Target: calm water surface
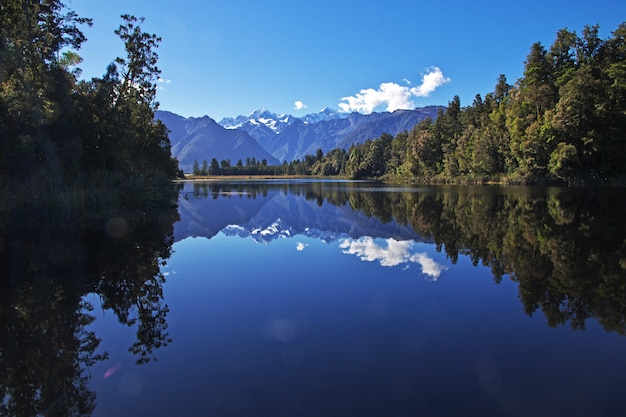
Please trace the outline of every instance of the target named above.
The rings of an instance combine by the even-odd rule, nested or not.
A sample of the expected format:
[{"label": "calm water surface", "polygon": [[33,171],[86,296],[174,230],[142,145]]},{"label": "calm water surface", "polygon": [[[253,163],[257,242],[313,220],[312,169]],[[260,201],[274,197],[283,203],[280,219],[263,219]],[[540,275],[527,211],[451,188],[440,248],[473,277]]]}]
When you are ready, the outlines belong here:
[{"label": "calm water surface", "polygon": [[[626,361],[626,230],[624,223],[624,191],[465,187],[389,187],[374,183],[277,181],[267,182],[189,183],[181,185],[170,255],[159,264],[160,273],[136,289],[122,288],[133,296],[120,301],[100,287],[82,298],[94,308],[84,313],[96,318],[84,328],[101,340],[92,364],[82,367],[87,391],[95,394],[95,416],[615,416],[625,413]],[[123,252],[113,262],[124,272]],[[144,267],[133,257],[133,271]]]}]

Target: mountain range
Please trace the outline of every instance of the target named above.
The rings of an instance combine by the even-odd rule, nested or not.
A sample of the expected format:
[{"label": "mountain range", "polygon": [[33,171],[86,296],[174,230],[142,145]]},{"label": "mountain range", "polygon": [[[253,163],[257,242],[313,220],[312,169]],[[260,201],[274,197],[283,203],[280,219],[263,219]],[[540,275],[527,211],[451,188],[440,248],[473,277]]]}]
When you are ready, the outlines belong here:
[{"label": "mountain range", "polygon": [[234,165],[239,159],[245,160],[252,157],[260,161],[264,159],[272,166],[281,163],[268,152],[244,130],[232,129],[226,129],[207,116],[200,118],[186,118],[170,112],[162,111],[157,111],[154,116],[163,122],[170,131],[169,136],[172,147],[172,155],[178,159],[180,168],[185,172],[191,172],[195,160],[201,163],[205,160],[209,162],[214,158],[220,161],[230,159]]},{"label": "mountain range", "polygon": [[207,116],[199,118],[186,118],[167,111],[157,111],[155,117],[163,122],[169,129],[173,155],[178,158],[180,168],[187,172],[191,171],[194,161],[230,160],[233,165],[240,159],[244,161],[253,157],[258,161],[266,160],[269,165],[276,165],[285,161],[289,162],[315,153],[319,148],[325,153],[332,149],[339,148],[348,149],[353,145],[358,145],[369,139],[375,139],[386,133],[394,136],[403,131],[410,131],[416,124],[429,117],[435,119],[443,106],[429,106],[412,110],[398,110],[394,112],[383,112],[364,115],[356,112],[348,114],[327,108],[321,111],[298,118],[291,115],[278,115],[266,109],[259,109],[249,115],[222,119],[219,123]]}]

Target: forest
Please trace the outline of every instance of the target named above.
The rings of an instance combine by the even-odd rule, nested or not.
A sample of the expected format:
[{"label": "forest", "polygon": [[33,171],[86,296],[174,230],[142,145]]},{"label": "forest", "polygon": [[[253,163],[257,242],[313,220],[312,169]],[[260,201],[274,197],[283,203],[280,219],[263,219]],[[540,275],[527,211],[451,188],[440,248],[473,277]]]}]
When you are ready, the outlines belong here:
[{"label": "forest", "polygon": [[75,198],[77,188],[83,191],[100,187],[112,190],[127,190],[127,195],[132,195],[136,189],[151,189],[155,192],[178,175],[177,162],[171,156],[167,128],[153,117],[158,104],[156,100],[156,84],[159,74],[156,50],[161,38],[141,30],[142,19],[125,14],[116,33],[125,47],[126,57],[112,58],[102,77],[80,81],[80,46],[87,40],[80,28],[92,24],[91,19],[80,17],[58,0],[3,0],[0,7],[0,190],[14,208],[23,202],[44,201],[51,195],[67,194]]},{"label": "forest", "polygon": [[470,106],[462,106],[456,95],[435,120],[425,120],[409,131],[393,136],[386,134],[346,150],[334,149],[324,154],[320,148],[316,154],[278,166],[267,166],[259,162],[231,165],[229,161],[213,161],[194,167],[194,174],[225,175],[245,174],[342,176],[353,179],[384,178],[399,182],[448,183],[556,184],[565,185],[611,184],[623,186],[626,181],[626,23],[622,23],[607,40],[600,38],[598,25],[584,27],[580,35],[567,29],[559,30],[552,45],[548,49],[539,42],[532,45],[524,64],[523,77],[510,85],[503,73],[496,81],[494,91],[482,96],[477,94]]},{"label": "forest", "polygon": [[[551,183],[576,184],[624,180],[626,165],[626,23],[622,23],[609,39],[600,39],[598,26],[586,26],[580,34],[561,28],[549,49],[538,42],[532,45],[524,65],[523,77],[511,86],[504,75],[500,75],[493,91],[483,97],[476,95],[471,105],[463,108],[457,95],[434,122],[427,121],[418,125],[410,132],[393,137],[384,136],[349,150],[344,173],[353,178],[388,175],[400,178],[447,182],[457,180],[480,183],[491,181],[525,184]],[[332,162],[336,152],[328,156]]]}]

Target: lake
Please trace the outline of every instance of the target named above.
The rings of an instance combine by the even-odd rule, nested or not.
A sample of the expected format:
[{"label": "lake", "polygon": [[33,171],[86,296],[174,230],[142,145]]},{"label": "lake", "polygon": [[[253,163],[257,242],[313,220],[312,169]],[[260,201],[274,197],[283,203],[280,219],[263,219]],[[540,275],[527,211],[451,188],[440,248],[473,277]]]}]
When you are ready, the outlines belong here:
[{"label": "lake", "polygon": [[58,272],[57,263],[69,252],[84,254],[79,267],[68,261],[63,268],[90,284],[72,284],[73,291],[39,279],[25,289],[14,281],[3,302],[4,338],[0,358],[4,410],[11,415],[29,415],[18,401],[40,401],[44,409],[58,409],[58,397],[69,398],[66,409],[53,415],[146,416],[612,416],[624,414],[626,378],[626,194],[625,190],[510,187],[393,186],[370,182],[290,180],[265,181],[187,182],[179,185],[178,214],[145,220],[148,215],[110,217],[99,234],[82,234],[80,247],[47,243],[35,251],[39,260],[44,249],[50,253],[37,276]]}]

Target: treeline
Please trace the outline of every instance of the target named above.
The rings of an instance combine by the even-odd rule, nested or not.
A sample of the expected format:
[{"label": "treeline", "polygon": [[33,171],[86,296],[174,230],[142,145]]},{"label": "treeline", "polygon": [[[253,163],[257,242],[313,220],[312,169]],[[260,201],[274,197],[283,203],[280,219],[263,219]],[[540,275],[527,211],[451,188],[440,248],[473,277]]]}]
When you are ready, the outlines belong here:
[{"label": "treeline", "polygon": [[97,176],[103,173],[116,173],[123,179],[138,176],[170,180],[178,174],[177,161],[171,157],[167,128],[159,121],[154,120],[156,85],[159,74],[156,50],[160,40],[156,35],[146,33],[140,28],[143,20],[127,15],[122,16],[122,24],[115,32],[125,46],[126,56],[115,58],[101,78],[79,80],[81,58],[77,53],[86,38],[79,27],[92,24],[90,19],[79,17],[58,0],[3,0],[0,7],[0,176],[5,179],[43,181],[52,176],[70,182],[77,177]]},{"label": "treeline", "polygon": [[400,134],[393,138],[386,135],[351,149],[344,174],[353,178],[389,175],[409,180],[448,181],[461,180],[471,182],[499,181],[529,184],[556,182],[571,184],[623,179],[626,171],[626,23],[622,23],[609,39],[600,39],[598,26],[586,26],[580,35],[566,29],[559,30],[553,44],[547,49],[539,42],[533,44],[525,63],[523,77],[511,86],[501,74],[493,91],[484,97],[477,95],[470,106],[462,107],[459,98],[455,97],[433,123],[426,121],[417,125],[411,132]]},{"label": "treeline", "polygon": [[[301,176],[318,175],[327,176],[340,175],[344,175],[345,171],[345,164],[347,160],[347,151],[342,149],[335,149],[324,155],[322,150],[318,149],[316,155],[306,155],[303,161],[297,159],[290,162],[291,163],[284,162],[280,165],[269,165],[266,159],[259,160],[253,157],[247,157],[245,163],[241,158],[233,166],[230,159],[219,161],[214,157],[209,164],[205,159],[201,164],[195,159],[192,168],[192,175],[224,176],[251,175],[270,175],[274,176],[289,175],[297,175]],[[333,165],[332,161],[338,162]]]},{"label": "treeline", "polygon": [[555,183],[566,184],[582,184],[612,182],[623,184],[626,180],[626,23],[622,23],[608,39],[600,39],[598,26],[586,26],[580,35],[566,29],[559,30],[553,43],[548,49],[538,42],[533,44],[525,62],[523,77],[511,86],[504,75],[500,75],[493,91],[483,96],[477,93],[471,105],[462,108],[458,95],[454,97],[435,120],[425,120],[408,132],[402,132],[394,137],[386,134],[345,151],[334,149],[324,155],[322,151],[278,168],[279,173],[307,175],[339,175],[354,179],[386,177],[402,181],[482,183],[492,181],[523,184]]},{"label": "treeline", "polygon": [[469,182],[500,181],[529,184],[549,182],[574,183],[604,182],[609,179],[623,179],[626,171],[626,23],[622,23],[608,40],[599,39],[598,26],[586,26],[580,35],[565,29],[559,31],[553,44],[547,50],[540,42],[533,44],[525,62],[524,75],[515,85],[509,85],[504,75],[500,76],[493,92],[483,97],[477,94],[471,106],[462,108],[458,97],[454,98],[434,122],[422,122],[407,134],[400,134],[394,138],[382,137],[351,150],[346,173],[350,177],[378,176],[388,174],[404,177],[446,181],[461,178]]},{"label": "treeline", "polygon": [[470,106],[462,107],[459,98],[455,97],[433,123],[426,121],[417,125],[412,131],[392,138],[387,135],[350,150],[345,175],[355,178],[390,175],[402,178],[447,181],[460,179],[470,182],[501,181],[512,183],[534,184],[547,182],[574,183],[604,182],[609,179],[624,179],[626,170],[626,23],[622,23],[609,39],[600,39],[598,26],[586,26],[580,35],[566,29],[559,30],[553,44],[547,49],[539,42],[533,44],[525,62],[523,77],[511,86],[501,74],[493,91],[484,97],[477,95]]}]

